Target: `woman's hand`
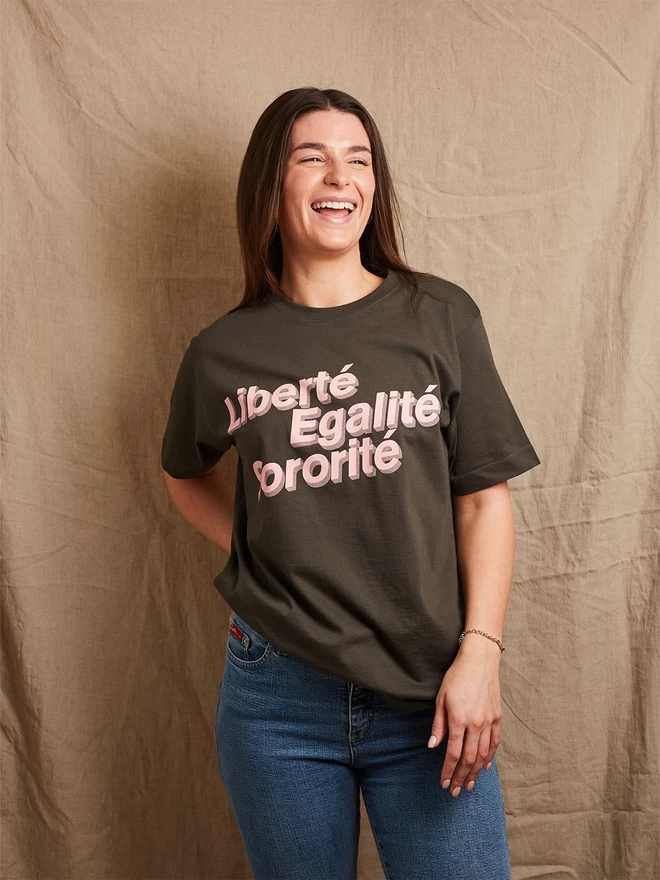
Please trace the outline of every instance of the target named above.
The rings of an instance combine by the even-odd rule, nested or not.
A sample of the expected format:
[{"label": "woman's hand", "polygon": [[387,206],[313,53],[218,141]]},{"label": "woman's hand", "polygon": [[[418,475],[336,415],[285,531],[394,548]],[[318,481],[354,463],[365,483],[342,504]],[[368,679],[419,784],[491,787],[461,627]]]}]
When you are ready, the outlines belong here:
[{"label": "woman's hand", "polygon": [[[429,740],[431,747],[437,747],[449,729],[446,754],[440,777],[444,788],[452,785],[451,794],[457,797],[464,783],[467,790],[471,790],[482,767],[490,768],[492,759],[499,745],[501,728],[501,712],[499,674],[499,646],[482,637],[472,635],[472,643],[464,641],[455,660],[445,674],[436,701],[436,711],[431,734],[436,737],[435,745]],[[487,644],[478,644],[478,637]]]}]

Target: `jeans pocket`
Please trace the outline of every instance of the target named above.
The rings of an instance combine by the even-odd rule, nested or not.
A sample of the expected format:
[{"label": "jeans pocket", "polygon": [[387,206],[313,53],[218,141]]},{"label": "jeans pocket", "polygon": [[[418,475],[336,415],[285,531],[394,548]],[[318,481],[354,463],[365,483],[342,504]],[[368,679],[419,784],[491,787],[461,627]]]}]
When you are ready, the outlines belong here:
[{"label": "jeans pocket", "polygon": [[250,668],[263,665],[274,649],[271,643],[266,639],[252,626],[233,611],[227,637],[226,656],[229,661],[242,668]]}]

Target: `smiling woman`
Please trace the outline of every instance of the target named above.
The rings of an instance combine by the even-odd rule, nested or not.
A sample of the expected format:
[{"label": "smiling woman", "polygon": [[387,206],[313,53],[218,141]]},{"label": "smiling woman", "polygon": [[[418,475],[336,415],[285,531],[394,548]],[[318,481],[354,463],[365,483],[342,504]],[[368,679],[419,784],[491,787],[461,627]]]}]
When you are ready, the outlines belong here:
[{"label": "smiling woman", "polygon": [[277,220],[284,259],[279,285],[283,294],[295,302],[320,307],[338,305],[360,297],[360,291],[373,288],[379,277],[367,271],[361,262],[359,242],[371,216],[376,186],[369,136],[357,115],[332,108],[303,115],[296,120],[292,128]]},{"label": "smiling woman", "polygon": [[413,269],[401,259],[396,233],[399,213],[381,135],[369,112],[353,97],[335,89],[300,88],[279,95],[256,122],[241,166],[237,196],[237,219],[245,279],[242,302],[196,334],[185,353],[174,385],[161,459],[180,510],[206,536],[225,535],[229,512],[214,466],[233,444],[238,454],[228,561],[213,583],[232,610],[216,716],[216,746],[223,779],[256,880],[349,880],[356,877],[361,788],[381,858],[391,877],[504,880],[511,877],[503,797],[495,760],[501,719],[498,677],[504,607],[512,572],[513,530],[507,480],[540,464],[496,369],[478,305],[461,286]]},{"label": "smiling woman", "polygon": [[[384,143],[373,118],[360,102],[345,93],[332,89],[300,88],[283,93],[268,106],[255,125],[239,173],[236,206],[245,282],[243,295],[235,311],[278,297],[313,307],[331,307],[353,301],[377,287],[389,268],[402,274],[413,299],[418,289],[419,277],[434,277],[415,271],[401,259],[395,229],[402,230],[401,213],[388,166]],[[327,206],[350,201],[354,210]]]}]

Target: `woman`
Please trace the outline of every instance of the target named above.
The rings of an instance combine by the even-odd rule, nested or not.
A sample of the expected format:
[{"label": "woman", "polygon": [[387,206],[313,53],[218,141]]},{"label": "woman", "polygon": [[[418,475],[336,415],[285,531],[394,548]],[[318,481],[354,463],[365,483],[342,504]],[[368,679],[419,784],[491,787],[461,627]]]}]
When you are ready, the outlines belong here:
[{"label": "woman", "polygon": [[[501,720],[499,671],[505,611],[513,569],[514,531],[507,480],[540,463],[496,371],[479,307],[464,289],[436,276],[411,270],[399,255],[394,228],[401,225],[383,143],[373,119],[359,102],[343,92],[301,87],[278,96],[257,121],[241,167],[237,200],[238,228],[246,277],[242,303],[196,334],[185,353],[173,388],[161,459],[172,500],[193,526],[230,554],[214,583],[231,610],[216,720],[217,752],[222,776],[256,880],[343,880],[356,877],[361,789],[385,874],[391,880],[511,877],[504,807],[496,760]],[[232,443],[239,454],[234,498],[214,468]]]}]

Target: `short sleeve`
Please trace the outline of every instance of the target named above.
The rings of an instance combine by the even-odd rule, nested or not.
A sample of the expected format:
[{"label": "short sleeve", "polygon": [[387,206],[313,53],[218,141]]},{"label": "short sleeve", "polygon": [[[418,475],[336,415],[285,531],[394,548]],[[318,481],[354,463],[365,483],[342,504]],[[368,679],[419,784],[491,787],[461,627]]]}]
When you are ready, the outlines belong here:
[{"label": "short sleeve", "polygon": [[198,337],[192,339],[184,354],[176,376],[170,399],[170,408],[161,446],[161,463],[164,470],[174,478],[187,479],[201,476],[216,464],[233,443],[233,437],[218,425],[211,426],[208,416],[208,406],[214,404],[208,398],[212,391],[200,377]]},{"label": "short sleeve", "polygon": [[451,495],[464,495],[481,490],[519,475],[541,463],[519,419],[496,368],[481,313],[457,337],[460,372],[460,389],[457,402],[447,432],[450,474]]}]

